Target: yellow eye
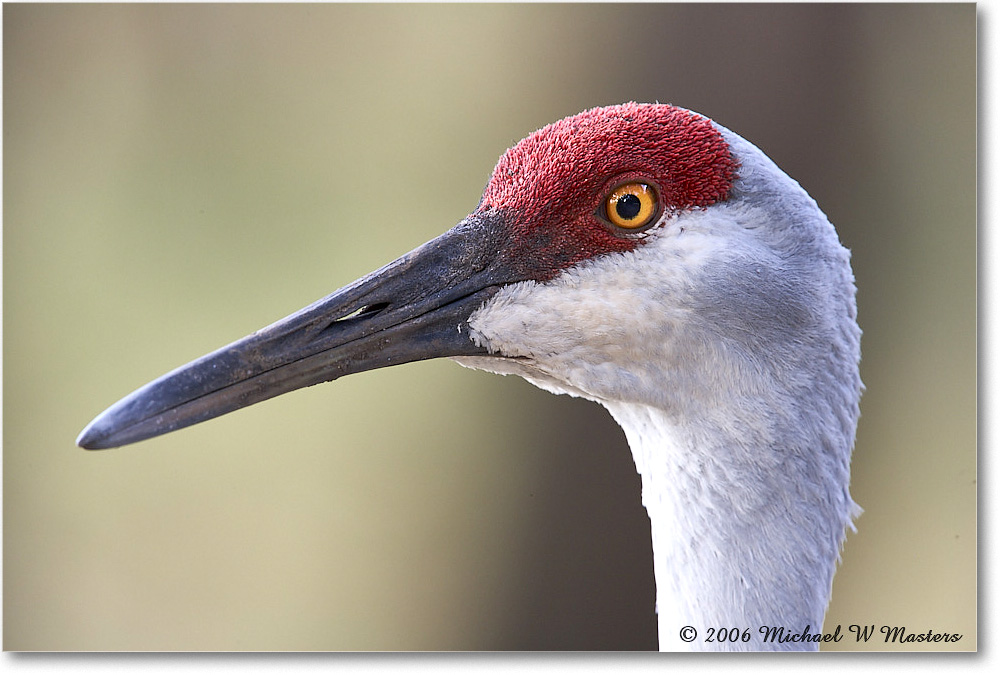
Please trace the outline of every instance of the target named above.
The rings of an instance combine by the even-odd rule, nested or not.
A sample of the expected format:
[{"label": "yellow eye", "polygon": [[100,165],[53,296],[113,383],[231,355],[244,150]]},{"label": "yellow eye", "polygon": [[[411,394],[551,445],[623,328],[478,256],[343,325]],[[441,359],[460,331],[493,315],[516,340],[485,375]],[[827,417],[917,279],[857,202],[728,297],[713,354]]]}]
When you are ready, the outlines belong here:
[{"label": "yellow eye", "polygon": [[613,224],[624,229],[635,230],[651,224],[658,213],[658,200],[656,192],[650,185],[639,182],[632,182],[620,186],[610,193],[604,201],[605,216]]}]

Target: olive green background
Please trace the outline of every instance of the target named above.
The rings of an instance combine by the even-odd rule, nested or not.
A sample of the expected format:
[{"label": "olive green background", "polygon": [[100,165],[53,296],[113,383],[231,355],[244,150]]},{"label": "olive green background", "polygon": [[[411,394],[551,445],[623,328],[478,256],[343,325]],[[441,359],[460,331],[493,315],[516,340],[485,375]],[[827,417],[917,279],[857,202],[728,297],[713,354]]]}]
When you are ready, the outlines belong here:
[{"label": "olive green background", "polygon": [[[196,427],[127,448],[94,453],[74,448],[74,437],[93,416],[140,384],[304,306],[445,230],[474,208],[497,156],[532,129],[586,108],[630,100],[671,102],[706,114],[757,144],[816,198],[853,252],[863,337],[865,394],[854,462],[853,495],[866,511],[847,540],[825,627],[871,624],[964,634],[961,642],[921,647],[976,649],[976,11],[974,5],[810,6],[645,5],[245,6],[3,6],[3,577],[5,650],[168,650],[655,649],[651,554],[639,483],[623,435],[602,408],[439,360],[373,372],[287,395]],[[837,649],[886,649],[878,636],[869,644],[838,643]]]}]

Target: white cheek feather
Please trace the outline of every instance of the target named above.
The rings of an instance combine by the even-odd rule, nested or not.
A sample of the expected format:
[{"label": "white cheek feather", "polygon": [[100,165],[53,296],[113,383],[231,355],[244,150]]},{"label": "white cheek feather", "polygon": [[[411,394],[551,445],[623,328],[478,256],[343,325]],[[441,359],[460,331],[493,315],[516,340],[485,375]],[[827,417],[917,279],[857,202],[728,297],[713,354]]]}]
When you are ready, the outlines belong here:
[{"label": "white cheek feather", "polygon": [[[688,219],[711,219],[712,215],[699,211],[670,220],[633,252],[606,255],[579,264],[546,283],[522,282],[505,287],[469,318],[472,340],[500,356],[528,358],[531,372],[536,376],[543,375],[566,387],[564,391],[596,400],[632,400],[660,384],[649,380],[660,378],[662,365],[670,363],[677,332],[684,331],[690,309],[685,306],[691,271],[709,262],[721,241],[696,231],[684,231]],[[496,359],[461,358],[460,363],[495,371]]]}]

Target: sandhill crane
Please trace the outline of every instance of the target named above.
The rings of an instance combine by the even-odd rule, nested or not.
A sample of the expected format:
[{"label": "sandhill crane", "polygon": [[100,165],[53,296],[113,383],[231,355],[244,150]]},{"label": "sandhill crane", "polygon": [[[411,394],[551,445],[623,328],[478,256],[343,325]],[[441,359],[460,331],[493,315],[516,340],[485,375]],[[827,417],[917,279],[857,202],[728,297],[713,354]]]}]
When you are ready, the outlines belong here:
[{"label": "sandhill crane", "polygon": [[642,498],[651,522],[660,649],[816,649],[844,534],[859,510],[849,494],[850,461],[862,388],[859,372],[860,339],[850,258],[829,221],[807,193],[752,144],[704,116],[670,105],[633,103],[584,111],[531,133],[500,157],[476,210],[452,229],[386,266],[284,319],[137,389],[89,423],[77,443],[88,449],[115,447],[172,431],[290,391],[361,371],[435,357],[450,357],[467,367],[521,376],[545,390],[591,399],[605,406],[624,430],[642,481]]}]

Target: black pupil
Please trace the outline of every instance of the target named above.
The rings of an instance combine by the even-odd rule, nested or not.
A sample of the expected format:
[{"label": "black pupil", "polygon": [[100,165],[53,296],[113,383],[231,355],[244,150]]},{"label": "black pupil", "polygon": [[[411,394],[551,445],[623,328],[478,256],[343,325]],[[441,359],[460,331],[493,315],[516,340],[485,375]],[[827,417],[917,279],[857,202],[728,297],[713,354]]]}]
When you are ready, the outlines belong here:
[{"label": "black pupil", "polygon": [[642,205],[639,197],[633,194],[625,194],[616,201],[615,208],[617,215],[624,220],[629,220],[633,219],[640,213]]}]

